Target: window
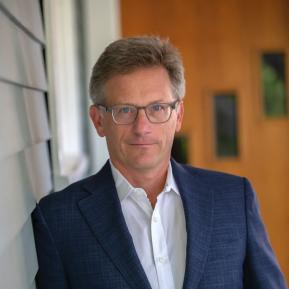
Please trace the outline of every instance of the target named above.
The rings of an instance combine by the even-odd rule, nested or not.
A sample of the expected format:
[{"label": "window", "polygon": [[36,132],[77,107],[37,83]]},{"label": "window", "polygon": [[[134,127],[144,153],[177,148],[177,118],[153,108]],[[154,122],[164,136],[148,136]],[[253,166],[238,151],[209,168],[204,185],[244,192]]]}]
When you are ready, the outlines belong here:
[{"label": "window", "polygon": [[172,157],[177,161],[181,163],[188,163],[188,139],[186,135],[176,135],[174,139],[173,145],[172,148]]},{"label": "window", "polygon": [[261,66],[262,90],[263,102],[265,115],[269,117],[281,117],[287,115],[286,102],[286,86],[285,79],[286,81],[285,70],[285,53],[262,53]]},{"label": "window", "polygon": [[236,96],[231,93],[227,93],[223,94],[216,94],[214,97],[214,107],[215,139],[215,147],[216,153],[218,157],[234,157],[238,156],[238,150],[237,119]]}]

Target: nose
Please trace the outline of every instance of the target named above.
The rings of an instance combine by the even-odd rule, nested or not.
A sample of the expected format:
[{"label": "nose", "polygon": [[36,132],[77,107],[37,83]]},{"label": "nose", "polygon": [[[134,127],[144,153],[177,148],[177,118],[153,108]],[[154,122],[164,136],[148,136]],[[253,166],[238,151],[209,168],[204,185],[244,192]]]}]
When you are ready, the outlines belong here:
[{"label": "nose", "polygon": [[144,109],[139,109],[138,114],[134,123],[133,124],[133,128],[135,133],[140,134],[144,134],[149,132],[150,131],[151,123],[148,119]]}]

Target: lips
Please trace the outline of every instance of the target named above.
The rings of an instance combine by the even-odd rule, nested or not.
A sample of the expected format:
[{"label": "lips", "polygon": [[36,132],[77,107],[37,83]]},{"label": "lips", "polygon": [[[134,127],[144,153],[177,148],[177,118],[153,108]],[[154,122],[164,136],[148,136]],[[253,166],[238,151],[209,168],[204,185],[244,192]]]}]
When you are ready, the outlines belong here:
[{"label": "lips", "polygon": [[151,146],[157,144],[157,142],[153,140],[135,140],[127,142],[130,146],[141,147]]},{"label": "lips", "polygon": [[130,145],[135,146],[150,146],[156,144],[154,143],[130,143]]}]

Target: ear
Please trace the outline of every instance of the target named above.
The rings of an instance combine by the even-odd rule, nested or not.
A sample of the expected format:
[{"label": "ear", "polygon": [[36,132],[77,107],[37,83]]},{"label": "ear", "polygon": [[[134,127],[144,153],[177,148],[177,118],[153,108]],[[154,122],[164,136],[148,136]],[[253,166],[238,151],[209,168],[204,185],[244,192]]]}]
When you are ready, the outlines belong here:
[{"label": "ear", "polygon": [[93,105],[91,105],[89,109],[89,114],[92,121],[97,132],[100,137],[104,137],[105,136],[103,124],[103,115],[97,106]]},{"label": "ear", "polygon": [[180,101],[179,105],[178,103],[177,112],[177,117],[176,132],[179,132],[181,128],[184,114],[184,106],[183,101]]}]

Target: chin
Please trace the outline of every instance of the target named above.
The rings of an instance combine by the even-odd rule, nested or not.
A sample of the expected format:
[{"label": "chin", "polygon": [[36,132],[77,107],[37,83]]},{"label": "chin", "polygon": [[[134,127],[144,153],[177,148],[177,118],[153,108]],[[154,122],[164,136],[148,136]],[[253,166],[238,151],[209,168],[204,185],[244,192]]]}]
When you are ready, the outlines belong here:
[{"label": "chin", "polygon": [[152,157],[148,159],[149,158],[135,158],[130,161],[130,163],[131,167],[132,167],[139,170],[148,170],[153,169],[157,167],[165,161],[161,160],[154,156],[152,159]]}]

